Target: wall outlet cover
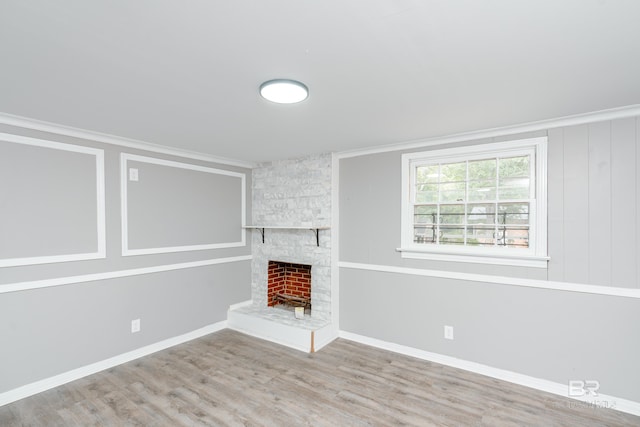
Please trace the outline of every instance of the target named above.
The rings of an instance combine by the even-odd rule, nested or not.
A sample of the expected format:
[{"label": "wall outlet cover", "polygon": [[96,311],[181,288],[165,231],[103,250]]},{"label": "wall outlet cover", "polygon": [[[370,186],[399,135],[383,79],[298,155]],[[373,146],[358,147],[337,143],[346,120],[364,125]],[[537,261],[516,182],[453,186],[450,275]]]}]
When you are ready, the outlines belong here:
[{"label": "wall outlet cover", "polygon": [[453,326],[444,325],[444,338],[449,340],[453,340],[454,339],[454,335]]},{"label": "wall outlet cover", "polygon": [[140,319],[136,319],[131,321],[131,333],[135,333],[140,331],[141,329]]}]

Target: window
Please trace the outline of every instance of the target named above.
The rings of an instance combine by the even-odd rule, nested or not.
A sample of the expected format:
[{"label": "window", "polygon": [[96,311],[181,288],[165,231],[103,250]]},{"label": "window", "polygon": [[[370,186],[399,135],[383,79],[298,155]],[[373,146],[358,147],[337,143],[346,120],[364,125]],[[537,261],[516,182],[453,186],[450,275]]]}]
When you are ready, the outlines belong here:
[{"label": "window", "polygon": [[545,137],[423,152],[403,155],[403,184],[402,257],[546,267],[546,141]]}]

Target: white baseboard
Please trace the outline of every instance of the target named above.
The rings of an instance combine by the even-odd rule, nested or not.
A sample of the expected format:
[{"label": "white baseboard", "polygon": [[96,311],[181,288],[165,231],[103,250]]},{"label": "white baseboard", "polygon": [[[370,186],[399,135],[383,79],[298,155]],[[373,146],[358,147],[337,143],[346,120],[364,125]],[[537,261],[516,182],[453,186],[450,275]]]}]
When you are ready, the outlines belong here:
[{"label": "white baseboard", "polygon": [[65,384],[73,381],[113,367],[168,348],[176,345],[181,344],[224,329],[228,326],[226,321],[221,321],[187,333],[182,335],[171,338],[122,354],[104,360],[26,385],[17,388],[0,394],[0,406],[7,404]]},{"label": "white baseboard", "polygon": [[336,327],[332,324],[331,324],[323,328],[315,331],[315,351],[318,351],[324,347],[329,344],[337,338],[338,338],[338,331]]},{"label": "white baseboard", "polygon": [[568,385],[538,378],[452,357],[372,338],[341,330],[338,337],[367,345],[424,360],[425,360],[457,368],[542,391],[564,397],[568,397],[596,407],[609,408],[634,415],[640,416],[640,403],[617,397],[601,394],[595,397],[576,397],[568,396]]}]

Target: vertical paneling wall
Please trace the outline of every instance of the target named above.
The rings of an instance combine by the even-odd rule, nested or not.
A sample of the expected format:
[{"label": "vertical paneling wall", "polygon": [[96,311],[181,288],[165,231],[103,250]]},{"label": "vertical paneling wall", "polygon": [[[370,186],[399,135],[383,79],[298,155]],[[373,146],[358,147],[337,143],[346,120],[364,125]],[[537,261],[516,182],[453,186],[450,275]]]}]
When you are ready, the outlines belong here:
[{"label": "vertical paneling wall", "polygon": [[640,121],[637,117],[548,130],[549,144],[548,186],[549,208],[548,240],[550,260],[548,271],[548,280],[635,288],[640,286],[640,277],[638,273],[640,232],[640,174]]},{"label": "vertical paneling wall", "polygon": [[[458,146],[511,140],[548,135],[548,244],[550,259],[548,269],[404,259],[394,250],[400,242],[401,164],[402,151],[377,153],[340,159],[340,261],[345,263],[340,270],[340,330],[562,384],[574,379],[589,378],[600,380],[600,393],[640,402],[638,361],[640,354],[640,324],[638,299],[552,289],[505,285],[494,281],[494,275],[639,289],[640,195],[640,118],[636,117],[498,137],[486,140],[466,141]],[[382,271],[375,266],[448,271],[478,275],[479,282]],[[444,340],[443,325],[455,326],[455,341]],[[410,295],[403,304],[389,304],[389,294]],[[354,268],[350,263],[371,264],[372,268]]]}]

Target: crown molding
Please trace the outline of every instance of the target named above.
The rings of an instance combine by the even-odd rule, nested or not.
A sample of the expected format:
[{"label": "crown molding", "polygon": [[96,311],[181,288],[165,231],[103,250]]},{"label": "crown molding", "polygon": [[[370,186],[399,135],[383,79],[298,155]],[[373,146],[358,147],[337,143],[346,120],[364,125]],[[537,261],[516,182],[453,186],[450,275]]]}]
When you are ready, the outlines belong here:
[{"label": "crown molding", "polygon": [[340,151],[335,154],[340,159],[395,151],[416,149],[453,143],[511,135],[528,132],[532,132],[557,128],[632,117],[640,116],[640,103],[627,106],[599,111],[519,124],[461,133],[391,144],[359,149]]},{"label": "crown molding", "polygon": [[20,127],[26,129],[52,133],[59,135],[77,138],[129,148],[164,154],[232,166],[247,168],[251,169],[255,167],[255,163],[246,161],[214,156],[194,151],[180,149],[133,139],[77,128],[73,127],[5,113],[0,112],[0,124]]}]

